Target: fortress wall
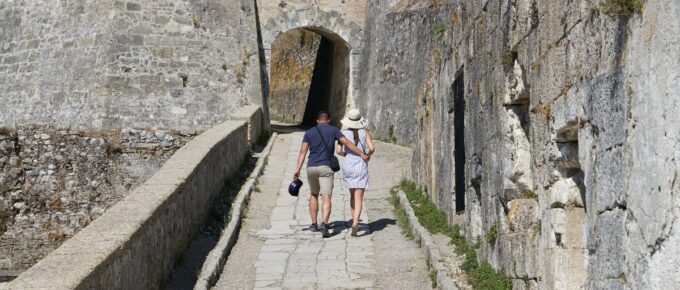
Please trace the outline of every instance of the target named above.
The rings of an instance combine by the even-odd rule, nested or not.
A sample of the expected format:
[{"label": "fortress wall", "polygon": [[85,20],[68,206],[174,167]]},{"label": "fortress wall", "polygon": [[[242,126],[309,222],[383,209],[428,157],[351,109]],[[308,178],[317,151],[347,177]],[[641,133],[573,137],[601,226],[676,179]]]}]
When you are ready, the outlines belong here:
[{"label": "fortress wall", "polygon": [[[177,151],[156,174],[80,232],[8,285],[8,289],[48,288],[57,289],[156,289],[162,285],[172,270],[178,258],[207,216],[211,205],[224,188],[226,180],[238,170],[248,151],[248,124],[243,121],[226,121],[205,132]],[[262,116],[262,110],[250,110],[253,117]]]},{"label": "fortress wall", "polygon": [[[514,279],[514,289],[565,289],[678,288],[672,268],[678,266],[680,201],[677,120],[680,99],[678,82],[680,51],[678,18],[680,5],[677,1],[645,1],[642,10],[628,14],[619,0],[612,6],[590,1],[448,1],[402,0],[369,2],[361,92],[369,98],[359,103],[375,128],[376,135],[415,146],[412,176],[448,214],[450,222],[462,225],[469,240],[480,245],[479,256]],[[464,113],[465,164],[464,171],[465,209],[456,208],[455,181],[456,175],[455,116]],[[463,79],[464,112],[456,111],[454,82]]]},{"label": "fortress wall", "polygon": [[0,3],[0,32],[3,40],[0,49],[0,82],[5,86],[0,101],[9,105],[1,109],[0,124],[7,126],[37,123],[50,123],[60,127],[85,128],[111,128],[134,127],[174,129],[205,129],[229,118],[231,113],[248,104],[262,105],[253,1],[243,0],[215,1],[83,1],[66,2],[42,1],[21,1]]}]

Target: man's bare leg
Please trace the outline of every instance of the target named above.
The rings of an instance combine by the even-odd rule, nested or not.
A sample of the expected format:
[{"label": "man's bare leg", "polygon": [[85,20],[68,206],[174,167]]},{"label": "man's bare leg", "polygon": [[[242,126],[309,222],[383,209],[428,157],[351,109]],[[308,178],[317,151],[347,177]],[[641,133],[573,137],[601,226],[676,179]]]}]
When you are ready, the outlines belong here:
[{"label": "man's bare leg", "polygon": [[312,224],[317,224],[318,206],[318,193],[316,194],[312,194],[310,195],[309,204],[309,209],[310,215],[312,222]]},{"label": "man's bare leg", "polygon": [[323,202],[323,222],[324,224],[328,224],[329,222],[331,211],[332,196],[329,194],[322,194]]}]

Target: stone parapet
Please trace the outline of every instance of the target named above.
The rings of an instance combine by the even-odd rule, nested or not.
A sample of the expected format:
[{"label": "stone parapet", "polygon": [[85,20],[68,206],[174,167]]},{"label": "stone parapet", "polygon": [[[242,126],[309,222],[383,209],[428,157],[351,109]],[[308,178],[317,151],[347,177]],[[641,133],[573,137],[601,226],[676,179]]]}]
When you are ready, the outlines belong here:
[{"label": "stone parapet", "polygon": [[[181,254],[209,213],[209,208],[223,188],[227,178],[238,170],[248,151],[248,123],[243,121],[230,120],[211,128],[180,149],[155,175],[71,239],[5,287],[9,289],[156,289],[163,283],[172,270]],[[253,116],[261,116],[261,108],[253,111]]]}]

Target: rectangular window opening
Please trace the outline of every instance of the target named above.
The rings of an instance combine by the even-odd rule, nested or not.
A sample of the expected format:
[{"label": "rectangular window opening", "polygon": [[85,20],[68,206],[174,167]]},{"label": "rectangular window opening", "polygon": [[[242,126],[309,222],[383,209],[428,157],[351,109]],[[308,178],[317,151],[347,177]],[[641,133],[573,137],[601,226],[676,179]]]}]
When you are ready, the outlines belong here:
[{"label": "rectangular window opening", "polygon": [[465,116],[464,75],[461,69],[453,84],[452,89],[454,121],[454,147],[455,179],[455,209],[458,214],[465,210],[465,193],[466,189],[465,182],[465,164],[466,160],[465,149]]}]

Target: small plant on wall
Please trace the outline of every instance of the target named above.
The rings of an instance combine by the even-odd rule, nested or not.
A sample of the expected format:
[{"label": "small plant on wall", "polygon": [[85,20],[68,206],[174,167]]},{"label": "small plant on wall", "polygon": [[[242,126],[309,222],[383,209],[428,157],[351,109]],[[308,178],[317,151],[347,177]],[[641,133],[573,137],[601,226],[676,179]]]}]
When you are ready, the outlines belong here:
[{"label": "small plant on wall", "polygon": [[447,25],[440,23],[441,24],[437,24],[434,29],[434,34],[437,38],[439,41],[443,36],[444,34],[448,29]]},{"label": "small plant on wall", "polygon": [[626,17],[630,16],[633,14],[642,12],[644,4],[644,0],[604,0],[601,4],[602,11],[610,15],[618,15]]}]

